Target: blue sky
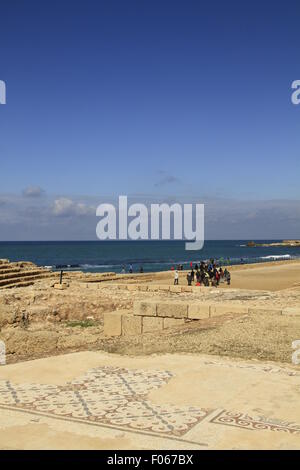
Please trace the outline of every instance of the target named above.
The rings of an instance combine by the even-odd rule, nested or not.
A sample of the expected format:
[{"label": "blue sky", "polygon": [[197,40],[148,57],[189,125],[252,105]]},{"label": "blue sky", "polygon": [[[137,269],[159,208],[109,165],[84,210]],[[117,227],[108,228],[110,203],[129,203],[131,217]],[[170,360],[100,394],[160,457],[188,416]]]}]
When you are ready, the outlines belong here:
[{"label": "blue sky", "polygon": [[[291,104],[291,83],[300,77],[299,49],[300,39],[300,5],[298,1],[262,2],[214,1],[89,1],[57,1],[45,2],[15,0],[1,3],[0,56],[0,78],[7,84],[7,104],[0,107],[0,148],[1,170],[0,211],[6,209],[0,220],[0,238],[15,237],[17,228],[12,222],[16,206],[22,211],[30,197],[36,208],[52,207],[55,216],[55,199],[64,198],[73,201],[80,199],[88,206],[90,199],[101,201],[103,195],[136,194],[173,196],[186,198],[232,200],[241,202],[257,201],[257,207],[268,200],[300,201],[299,171],[300,167],[300,107]],[[39,193],[34,196],[25,193],[33,188]],[[32,238],[39,238],[40,231],[37,226]]]}]

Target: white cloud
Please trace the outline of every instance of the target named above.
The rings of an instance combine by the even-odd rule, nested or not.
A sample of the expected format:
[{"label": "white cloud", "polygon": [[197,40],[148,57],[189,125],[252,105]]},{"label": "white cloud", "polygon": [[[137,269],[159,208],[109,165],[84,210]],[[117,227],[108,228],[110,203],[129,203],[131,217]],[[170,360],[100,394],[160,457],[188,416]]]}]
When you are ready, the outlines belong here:
[{"label": "white cloud", "polygon": [[45,192],[43,189],[38,186],[29,186],[23,190],[23,195],[24,197],[35,198],[41,197]]},{"label": "white cloud", "polygon": [[[88,240],[96,239],[96,227],[98,220],[96,216],[96,207],[103,202],[118,203],[116,196],[104,197],[77,195],[46,195],[42,197],[25,197],[20,194],[0,194],[0,240],[36,240],[40,239],[49,240],[64,239],[68,240],[77,239]],[[279,200],[261,201],[240,201],[231,199],[194,197],[167,196],[134,194],[129,197],[130,204],[136,202],[140,202],[148,204],[166,202],[170,204],[175,202],[184,203],[205,203],[205,231],[206,239],[265,239],[300,238],[300,201]]]},{"label": "white cloud", "polygon": [[95,214],[95,208],[86,204],[82,203],[75,202],[71,199],[63,197],[55,200],[53,208],[53,215],[62,217],[75,216],[84,216],[88,215]]}]

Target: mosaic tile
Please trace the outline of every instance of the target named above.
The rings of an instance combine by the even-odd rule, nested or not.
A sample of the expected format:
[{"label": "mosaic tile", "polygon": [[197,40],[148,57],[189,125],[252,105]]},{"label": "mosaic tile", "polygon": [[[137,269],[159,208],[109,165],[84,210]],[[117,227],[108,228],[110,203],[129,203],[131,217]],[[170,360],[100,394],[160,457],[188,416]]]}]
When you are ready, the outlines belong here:
[{"label": "mosaic tile", "polygon": [[282,432],[293,434],[300,434],[300,425],[293,424],[287,424],[278,420],[275,422],[264,417],[252,417],[248,415],[248,414],[224,410],[221,412],[210,421],[212,423],[220,424],[228,426],[233,426],[251,430],[264,430]]},{"label": "mosaic tile", "polygon": [[149,392],[159,388],[168,383],[172,376],[171,372],[165,371],[132,370],[116,367],[102,367],[89,370],[85,374],[62,386],[30,384],[15,385],[8,381],[0,381],[0,405],[6,405],[16,408],[71,420],[77,419],[96,424],[109,426],[170,436],[182,436],[209,415],[214,410],[191,407],[180,407],[169,404],[163,405],[156,405],[147,399]]}]

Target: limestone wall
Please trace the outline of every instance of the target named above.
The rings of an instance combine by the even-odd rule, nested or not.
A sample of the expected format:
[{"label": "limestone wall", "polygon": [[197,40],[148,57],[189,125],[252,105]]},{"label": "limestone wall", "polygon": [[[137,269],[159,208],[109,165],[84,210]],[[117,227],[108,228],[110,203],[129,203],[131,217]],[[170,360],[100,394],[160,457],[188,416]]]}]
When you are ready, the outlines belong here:
[{"label": "limestone wall", "polygon": [[228,314],[236,314],[241,315],[246,314],[257,315],[261,314],[280,315],[300,315],[300,309],[296,308],[287,308],[282,310],[277,308],[259,308],[249,307],[235,303],[224,303],[220,302],[216,303],[199,302],[163,301],[149,300],[134,302],[134,307],[132,313],[122,311],[110,312],[104,313],[104,334],[107,336],[120,336],[137,335],[150,332],[160,331],[164,329],[180,326],[189,321],[194,320],[198,321]]}]

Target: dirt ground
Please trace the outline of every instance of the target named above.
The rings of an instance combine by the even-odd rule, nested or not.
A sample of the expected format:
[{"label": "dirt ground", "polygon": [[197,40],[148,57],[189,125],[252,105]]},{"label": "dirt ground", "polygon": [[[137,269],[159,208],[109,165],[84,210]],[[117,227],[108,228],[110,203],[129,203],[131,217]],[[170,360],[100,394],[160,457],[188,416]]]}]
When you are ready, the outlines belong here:
[{"label": "dirt ground", "polygon": [[130,339],[122,338],[111,341],[105,341],[99,345],[101,349],[122,354],[135,355],[144,355],[156,353],[201,353],[240,358],[291,363],[291,357],[292,353],[291,344],[295,339],[300,339],[300,319],[295,317],[288,318],[281,316],[276,317],[276,321],[269,315],[260,314],[256,316],[239,316],[234,318],[226,315],[217,319],[198,322],[193,322],[189,325],[176,331],[172,330],[161,335],[149,334]]},{"label": "dirt ground", "polygon": [[[300,277],[300,262],[283,262],[262,265],[234,267],[232,274],[233,282],[231,288],[210,289],[193,293],[149,292],[120,290],[114,282],[105,283],[104,289],[100,286],[71,283],[68,289],[57,292],[45,281],[30,287],[3,290],[0,294],[0,320],[4,321],[0,327],[0,339],[5,342],[7,349],[7,363],[11,363],[35,358],[59,355],[68,352],[89,350],[141,356],[156,353],[201,353],[238,358],[291,363],[292,342],[300,338],[300,316],[294,315],[249,314],[245,315],[224,315],[219,317],[185,323],[182,327],[165,330],[160,333],[150,333],[138,336],[106,338],[103,333],[103,312],[124,309],[132,311],[134,301],[152,299],[169,300],[221,302],[237,302],[241,305],[265,307],[271,306],[279,308],[300,306],[300,288],[294,285]],[[158,273],[155,283],[171,283],[173,273]],[[257,285],[258,281],[261,287],[268,285],[274,290],[234,288],[234,286]],[[288,288],[276,291],[281,279],[289,279]],[[184,272],[180,278],[184,286]],[[282,280],[281,287],[287,285]]]},{"label": "dirt ground", "polygon": [[[11,341],[22,342],[22,348],[17,355],[12,354],[8,362],[10,363],[47,356],[86,350],[95,351],[103,351],[131,356],[142,356],[161,353],[201,353],[245,359],[253,359],[267,361],[272,361],[291,364],[292,349],[291,345],[293,341],[300,338],[300,317],[293,317],[277,316],[275,318],[269,314],[260,314],[255,316],[245,315],[225,315],[217,318],[186,323],[184,327],[165,330],[158,335],[153,333],[130,337],[114,337],[108,338],[104,336],[102,322],[97,322],[89,326],[70,326],[66,323],[51,327],[45,332],[42,324],[26,331],[26,336],[17,331],[11,333]],[[35,342],[35,348],[31,347]]]}]

